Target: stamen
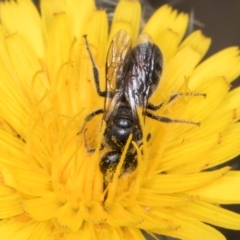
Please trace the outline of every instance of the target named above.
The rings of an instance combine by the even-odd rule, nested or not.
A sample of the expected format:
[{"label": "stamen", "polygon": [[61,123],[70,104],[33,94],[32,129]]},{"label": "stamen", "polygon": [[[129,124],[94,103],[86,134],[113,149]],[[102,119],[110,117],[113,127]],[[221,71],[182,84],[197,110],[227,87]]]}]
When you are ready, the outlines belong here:
[{"label": "stamen", "polygon": [[105,202],[105,206],[107,206],[111,205],[113,201],[117,191],[118,183],[119,178],[124,161],[129,147],[132,140],[132,134],[130,134],[128,138],[127,142],[124,148],[118,165],[113,176],[113,178],[112,182],[109,182],[108,185],[108,194],[107,198]]}]

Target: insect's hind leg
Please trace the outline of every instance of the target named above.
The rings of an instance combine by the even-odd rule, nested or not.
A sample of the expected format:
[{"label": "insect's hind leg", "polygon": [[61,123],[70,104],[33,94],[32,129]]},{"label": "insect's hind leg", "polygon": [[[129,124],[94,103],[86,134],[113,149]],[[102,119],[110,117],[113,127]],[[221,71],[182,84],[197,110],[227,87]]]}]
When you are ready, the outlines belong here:
[{"label": "insect's hind leg", "polygon": [[146,116],[155,120],[166,123],[176,123],[191,124],[195,125],[200,126],[200,122],[195,122],[186,120],[172,119],[167,117],[159,116],[153,114],[147,111],[145,112]]},{"label": "insect's hind leg", "polygon": [[99,78],[99,71],[96,64],[95,64],[93,56],[90,48],[89,45],[87,37],[87,35],[83,35],[83,37],[85,40],[87,50],[92,64],[92,68],[93,72],[94,80],[97,92],[99,96],[104,97],[106,96],[106,92],[105,91],[101,91],[100,89]]},{"label": "insect's hind leg", "polygon": [[[196,93],[190,92],[186,92],[188,93],[177,93],[171,94],[171,95],[167,103],[167,104],[171,102],[175,99],[180,96],[201,96],[206,97],[206,94],[204,93],[194,92]],[[155,111],[159,109],[163,106],[164,102],[159,103],[161,104],[155,105],[151,103],[148,103],[147,108],[147,109]]]},{"label": "insect's hind leg", "polygon": [[99,109],[93,112],[88,115],[87,116],[84,120],[84,121],[80,130],[77,134],[77,135],[81,134],[87,123],[88,122],[93,119],[96,115],[103,114],[104,112],[104,110],[103,109]]},{"label": "insect's hind leg", "polygon": [[[87,129],[85,129],[84,132],[84,143],[85,149],[86,149],[88,153],[92,153],[96,151],[96,149],[94,148],[89,148],[89,147],[86,140],[86,133]],[[100,149],[98,150],[102,150],[104,147],[101,143]]]}]

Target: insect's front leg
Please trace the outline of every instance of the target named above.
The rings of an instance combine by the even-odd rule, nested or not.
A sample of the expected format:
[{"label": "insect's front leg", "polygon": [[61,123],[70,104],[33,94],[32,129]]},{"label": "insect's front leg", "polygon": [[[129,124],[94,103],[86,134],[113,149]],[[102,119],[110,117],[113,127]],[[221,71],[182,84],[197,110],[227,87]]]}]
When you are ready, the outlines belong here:
[{"label": "insect's front leg", "polygon": [[[167,104],[172,102],[175,99],[180,96],[201,96],[206,97],[206,94],[204,93],[192,92],[189,92],[185,93],[175,93],[171,94],[170,98],[167,103]],[[150,111],[151,110],[155,111],[159,109],[163,106],[164,102],[159,103],[161,104],[155,105],[151,103],[148,103],[147,107]]]},{"label": "insect's front leg", "polygon": [[99,96],[104,97],[106,96],[106,91],[101,91],[99,81],[99,71],[97,65],[95,64],[93,56],[90,48],[89,45],[87,37],[87,35],[83,35],[84,40],[85,38],[86,46],[87,50],[92,64],[92,68],[94,80],[97,92]]}]

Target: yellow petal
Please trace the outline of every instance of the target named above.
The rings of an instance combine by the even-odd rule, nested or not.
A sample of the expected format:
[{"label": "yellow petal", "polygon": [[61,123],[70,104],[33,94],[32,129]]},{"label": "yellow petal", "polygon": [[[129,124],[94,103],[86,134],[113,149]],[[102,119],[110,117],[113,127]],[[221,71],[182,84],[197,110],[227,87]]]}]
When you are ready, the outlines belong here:
[{"label": "yellow petal", "polygon": [[40,3],[40,7],[43,24],[43,29],[45,34],[49,31],[49,27],[51,24],[53,20],[55,14],[62,13],[64,13],[66,8],[66,5],[63,0],[52,0],[51,2],[47,0],[42,0]]},{"label": "yellow petal", "polygon": [[238,87],[229,92],[224,100],[224,101],[219,109],[215,109],[217,110],[212,114],[216,114],[217,115],[221,112],[223,112],[229,110],[234,110],[235,112],[233,119],[235,122],[239,120],[240,116],[240,109],[239,102],[240,88]]},{"label": "yellow petal", "polygon": [[11,169],[11,171],[8,170],[10,169],[5,168],[1,168],[1,174],[3,178],[4,183],[8,186],[10,186],[17,190],[26,194],[32,194],[30,195],[40,196],[47,193],[52,189],[51,186],[46,177],[46,175],[38,174],[35,172],[29,170],[17,169]]},{"label": "yellow petal", "polygon": [[107,48],[107,40],[108,34],[107,36],[108,30],[108,25],[106,12],[103,10],[97,10],[92,13],[91,17],[87,26],[86,33],[88,36],[88,38],[94,58],[98,60],[97,65],[103,67],[104,72],[105,72],[104,65],[105,67],[105,63]]},{"label": "yellow petal", "polygon": [[56,194],[50,194],[39,198],[37,198],[23,201],[22,204],[23,210],[32,218],[36,221],[43,221],[51,219],[56,213],[63,204],[55,195]]},{"label": "yellow petal", "polygon": [[[83,0],[65,0],[65,6],[64,10],[66,13],[71,22],[74,34],[77,38],[81,38],[84,33],[85,35],[86,29],[89,29],[88,26],[89,21],[96,9],[95,2],[92,0],[85,1]],[[107,33],[98,29],[98,33],[100,34],[104,33],[105,34]],[[56,3],[57,7],[59,1],[57,0]],[[102,24],[102,21],[97,24]],[[45,0],[41,1],[42,2]],[[52,0],[51,3],[52,5]]]},{"label": "yellow petal", "polygon": [[[230,111],[224,112],[220,114],[213,114],[205,121],[201,121],[201,127],[193,129],[190,133],[182,134],[181,138],[171,142],[171,146],[176,146],[188,144],[194,141],[198,142],[198,147],[197,151],[199,152],[198,160],[194,157],[191,158],[191,155],[185,154],[185,164],[179,165],[170,171],[175,172],[188,173],[197,172],[201,169],[206,169],[209,165],[209,153],[211,156],[215,148],[217,147],[217,149],[221,148],[222,137],[222,133],[226,130],[233,121],[235,112],[234,109]],[[213,135],[215,135],[215,140],[212,145],[210,143],[208,147],[206,145],[201,143],[209,142],[210,138],[208,137]],[[204,146],[206,147],[204,152]],[[181,149],[178,146],[177,149]],[[235,146],[238,144],[237,141]],[[215,159],[214,157],[210,159]]]},{"label": "yellow petal", "polygon": [[131,0],[121,0],[118,5],[115,11],[114,18],[113,18],[111,30],[109,36],[109,43],[110,43],[114,35],[120,30],[125,29],[133,40],[137,37],[139,30],[141,15],[141,7],[139,1]]},{"label": "yellow petal", "polygon": [[36,87],[38,91],[38,95],[41,96],[46,93],[46,88],[49,88],[49,84],[43,74],[36,74],[43,69],[38,59],[32,50],[31,46],[24,40],[20,34],[14,34],[6,38],[6,46],[8,50],[9,56],[12,61],[12,66],[15,70],[16,78],[17,86],[21,80],[21,87],[24,94],[26,98],[33,100],[32,95],[32,87],[31,89],[35,77],[35,83],[34,87]]},{"label": "yellow petal", "polygon": [[[73,41],[73,37],[71,29],[69,25],[69,21],[65,13],[58,13],[60,14],[55,14],[50,26],[49,29],[47,37],[48,39],[48,43],[47,47],[48,51],[47,62],[49,67],[50,73],[51,81],[54,81],[56,77],[58,71],[62,66],[65,62],[65,65],[70,59],[70,48],[71,44]],[[53,86],[56,84],[61,84],[53,82]]]},{"label": "yellow petal", "polygon": [[[28,119],[29,113],[29,104],[26,100],[25,96],[22,95],[21,91],[19,91],[19,86],[17,82],[15,82],[11,81],[11,76],[0,66],[1,91],[0,98],[0,109],[2,116],[7,123],[19,134],[22,136],[25,134],[24,127],[26,124],[26,119]],[[8,104],[4,103],[8,102]],[[25,119],[25,121],[22,120]]]},{"label": "yellow petal", "polygon": [[[41,0],[41,16],[29,0],[20,0],[17,5],[14,0],[1,2],[0,49],[0,78],[1,82],[0,95],[0,203],[0,218],[9,218],[0,220],[0,234],[3,239],[37,239],[41,240],[56,239],[72,240],[81,239],[144,239],[143,230],[156,238],[157,233],[180,239],[225,239],[222,235],[207,223],[240,230],[239,216],[222,209],[218,204],[240,203],[239,188],[240,175],[236,172],[230,172],[228,167],[216,170],[211,168],[227,161],[240,153],[240,142],[239,138],[240,124],[239,90],[229,91],[230,83],[240,72],[239,66],[240,60],[238,48],[229,48],[199,64],[210,45],[210,39],[204,37],[200,31],[193,32],[182,42],[188,22],[188,15],[179,13],[165,5],[150,19],[143,31],[149,34],[162,51],[164,60],[163,75],[151,102],[162,105],[154,114],[176,120],[174,124],[154,121],[137,112],[143,133],[142,140],[132,143],[135,148],[129,149],[131,137],[124,149],[115,148],[106,144],[105,127],[112,127],[111,120],[102,121],[102,115],[92,111],[104,108],[104,97],[100,98],[97,93],[93,70],[99,69],[100,88],[103,92],[105,85],[105,57],[109,43],[117,30],[126,30],[136,45],[145,41],[137,37],[141,18],[140,2],[135,0],[121,0],[117,8],[109,37],[106,11],[96,10],[94,0]],[[123,154],[112,181],[104,182],[105,178],[98,167],[104,153],[112,151]],[[138,167],[134,172],[120,176],[121,168],[127,151],[137,155]],[[33,18],[29,33],[26,21],[32,20],[28,16]],[[82,128],[83,121],[95,117]],[[121,98],[124,104],[130,100]],[[21,17],[26,11],[29,15]],[[179,94],[175,99],[172,94]],[[177,124],[177,120],[184,120]],[[16,19],[10,19],[16,15]],[[83,38],[83,34],[89,35]]]},{"label": "yellow petal", "polygon": [[168,29],[164,30],[160,36],[154,40],[154,42],[160,49],[163,55],[164,65],[168,63],[173,57],[177,51],[178,46],[179,42],[179,35],[171,29],[167,28]]},{"label": "yellow petal", "polygon": [[[23,213],[23,212],[20,201],[21,197],[19,194],[13,193],[15,194],[8,194],[7,196],[0,196],[0,207],[1,205],[0,212],[0,218],[2,219],[6,218],[10,218],[19,214]],[[0,186],[0,194],[2,195],[1,188]]]},{"label": "yellow petal", "polygon": [[33,231],[32,231],[30,236],[29,239],[33,239],[44,240],[49,239],[50,236],[52,236],[53,225],[49,222],[48,221],[44,221],[42,222],[36,222],[34,225]]},{"label": "yellow petal", "polygon": [[[188,45],[187,46],[182,48],[179,52],[177,52],[173,59],[165,66],[161,80],[159,88],[162,93],[164,96],[168,96],[172,93],[177,93],[184,84],[185,83],[185,79],[188,78],[193,70],[202,58],[203,57],[203,53],[198,51],[199,50],[193,47],[195,46]],[[182,59],[186,59],[183,62]],[[191,82],[191,77],[190,80]],[[194,88],[189,88],[192,89]]]},{"label": "yellow petal", "polygon": [[211,152],[206,157],[206,161],[207,163],[206,168],[210,168],[212,167],[228,161],[232,159],[240,154],[240,148],[239,150],[240,142],[239,136],[240,132],[240,123],[236,123],[231,126],[225,131],[220,135],[219,141],[215,148],[211,150]]},{"label": "yellow petal", "polygon": [[[88,39],[89,45],[91,52],[93,55],[94,61],[97,66],[100,73],[99,78],[100,76],[100,88],[103,89],[105,88],[105,65],[107,49],[108,31],[108,22],[106,12],[102,10],[98,10],[93,12],[89,20],[86,30],[85,29]],[[92,62],[89,61],[90,59],[88,52],[85,59],[88,60],[88,66],[86,69],[89,73],[89,69],[92,73]],[[95,91],[94,78],[93,74],[89,75],[91,76],[87,76],[91,79],[91,84],[92,84],[91,88]],[[94,105],[97,109],[97,105],[99,104],[99,108],[102,108],[103,105],[101,101],[97,100]],[[82,51],[86,50],[86,44],[84,43],[83,47],[82,45]],[[82,75],[82,72],[79,74]],[[92,94],[96,94],[96,91],[95,93]]]},{"label": "yellow petal", "polygon": [[[204,93],[206,94],[206,98],[199,96],[195,96],[177,99],[173,105],[168,107],[167,105],[158,111],[160,112],[156,115],[167,116],[173,119],[183,119],[201,123],[206,118],[220,105],[227,94],[229,89],[229,86],[225,79],[219,77],[207,82],[200,87],[197,92]],[[170,147],[172,141],[174,142],[177,138],[179,143],[183,142],[185,137],[187,138],[187,134],[189,131],[189,129],[194,129],[194,131],[201,131],[201,125],[197,126],[192,124],[183,124],[176,123],[172,124],[167,124],[165,127],[167,132],[169,133],[166,140]],[[154,122],[152,121],[155,126],[160,124],[158,122]],[[154,134],[161,134],[161,132],[158,132]],[[207,133],[205,134],[206,138],[207,138]]]},{"label": "yellow petal", "polygon": [[130,213],[129,212],[128,210],[119,204],[115,204],[115,205],[108,208],[106,213],[107,219],[107,223],[115,227],[118,227],[124,225],[129,225],[132,223],[138,222],[141,221],[141,218]]},{"label": "yellow petal", "polygon": [[[177,14],[179,13],[175,10],[171,10],[173,9],[169,6],[168,5],[164,5],[155,12],[148,21],[145,26],[143,30],[143,32],[148,32],[152,37],[155,42],[162,33],[163,30],[164,32],[167,28],[174,32],[179,36],[178,41],[180,42],[185,33],[187,27],[188,21],[188,15],[183,13]],[[168,19],[168,21],[165,20]]]},{"label": "yellow petal", "polygon": [[[165,149],[163,156],[161,158],[161,162],[159,165],[159,169],[160,171],[164,171],[178,173],[182,173],[181,168],[182,170],[182,164],[183,166],[194,163],[196,161],[200,161],[209,150],[213,146],[218,142],[219,138],[219,134],[210,134],[212,135],[207,137],[209,138],[201,139],[191,139],[184,141],[183,139],[183,143],[177,146],[174,146],[174,148],[169,148]],[[198,152],[198,156],[196,158],[196,152]]]},{"label": "yellow petal", "polygon": [[230,204],[239,203],[240,195],[240,173],[237,171],[230,171],[221,178],[215,180],[201,187],[191,190],[187,192],[186,193],[191,196],[196,196],[203,200],[214,203],[216,202],[220,204]]},{"label": "yellow petal", "polygon": [[[210,181],[220,178],[229,171],[229,167],[226,167],[219,170],[208,172],[207,172],[192,174],[181,175],[181,176],[177,174],[161,174],[153,176],[152,178],[143,185],[143,188],[149,188],[154,191],[161,194],[174,193],[185,191],[195,188],[199,186],[204,185]],[[181,182],[176,179],[180,179],[181,178]]]},{"label": "yellow petal", "polygon": [[230,229],[237,230],[239,229],[240,221],[240,215],[211,204],[206,203],[198,201],[195,203],[191,203],[186,205],[186,206],[178,208],[178,212],[184,216],[185,214],[195,219],[222,227],[224,227]]},{"label": "yellow petal", "polygon": [[[189,217],[185,215],[181,215],[177,213],[178,212],[173,210],[175,209],[171,209],[166,212],[170,215],[168,220],[169,226],[167,230],[163,229],[152,229],[153,232],[165,235],[174,237],[175,238],[187,240],[193,240],[191,239],[198,240],[206,239],[217,240],[226,240],[225,238],[220,232],[209,226],[200,222],[201,221],[196,221],[193,217]],[[161,216],[163,210],[152,210],[153,214],[156,216]],[[172,226],[173,222],[178,224],[176,227]]]},{"label": "yellow petal", "polygon": [[[147,32],[151,35],[153,39],[155,44],[159,46],[162,52],[164,57],[164,61],[167,62],[173,57],[177,50],[179,44],[186,30],[188,22],[188,16],[182,13],[178,15],[177,11],[173,11],[168,5],[164,5],[155,12],[151,17],[144,27],[143,32]],[[165,20],[168,19],[168,21]]]},{"label": "yellow petal", "polygon": [[202,58],[204,56],[209,48],[211,43],[211,39],[207,37],[204,36],[201,31],[197,30],[189,35],[186,39],[184,39],[178,48],[178,52],[179,51],[187,46],[192,46],[193,50],[194,49],[201,54]]},{"label": "yellow petal", "polygon": [[43,58],[45,53],[44,48],[44,41],[42,31],[41,19],[39,14],[37,10],[32,1],[28,0],[19,0],[16,4],[16,2],[12,0],[5,2],[1,2],[0,7],[0,11],[1,21],[4,26],[8,30],[10,34],[17,33],[23,37],[24,39],[35,52],[36,56]]},{"label": "yellow petal", "polygon": [[[28,222],[17,221],[8,219],[6,220],[1,220],[0,225],[0,233],[2,238],[5,239],[14,239],[15,236],[16,238],[16,232],[18,232],[18,237],[24,239],[28,239],[31,234],[34,228],[34,225],[36,225],[36,223],[31,224],[27,221]],[[24,230],[21,231],[21,228],[22,230],[24,225]]]},{"label": "yellow petal", "polygon": [[202,84],[210,79],[215,76],[224,76],[228,82],[231,82],[239,76],[240,72],[239,64],[240,64],[239,50],[238,47],[229,47],[215,54],[200,64],[192,73],[190,77],[191,81],[190,80],[189,86],[190,88],[194,88]]},{"label": "yellow petal", "polygon": [[[74,208],[69,202],[65,204],[62,207],[57,210],[55,216],[59,224],[63,226],[66,226],[75,232],[79,230],[81,227],[83,223],[83,219],[84,217],[81,213],[78,208]],[[96,220],[97,222],[97,219]]]},{"label": "yellow petal", "polygon": [[[16,168],[27,168],[28,164],[26,160],[26,156],[23,150],[24,149],[23,145],[23,141],[19,138],[16,138],[17,134],[18,133],[13,133],[13,134],[6,132],[1,129],[0,132],[0,142],[1,148],[0,161],[0,165],[5,166]],[[22,160],[25,158],[25,161]]]},{"label": "yellow petal", "polygon": [[141,189],[140,192],[139,197],[138,195],[137,201],[140,205],[145,206],[147,207],[145,208],[162,207],[174,207],[185,203],[189,200],[185,197],[177,196],[173,196],[165,195],[161,194],[161,195],[156,193],[150,189]]}]

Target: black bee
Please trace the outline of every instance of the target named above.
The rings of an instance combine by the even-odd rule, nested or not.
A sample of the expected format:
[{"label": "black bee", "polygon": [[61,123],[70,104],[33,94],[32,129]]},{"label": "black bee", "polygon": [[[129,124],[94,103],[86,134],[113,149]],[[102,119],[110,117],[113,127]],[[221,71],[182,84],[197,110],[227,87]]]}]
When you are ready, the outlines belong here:
[{"label": "black bee", "polygon": [[[149,98],[155,90],[159,83],[162,72],[163,64],[163,59],[162,54],[158,46],[154,44],[149,34],[143,33],[137,38],[136,42],[133,46],[130,37],[126,31],[120,30],[114,37],[109,48],[106,61],[106,90],[101,92],[99,84],[99,73],[94,61],[86,36],[84,36],[87,48],[93,67],[93,72],[96,88],[98,95],[105,98],[104,108],[95,111],[86,117],[85,121],[82,128],[83,129],[86,123],[92,119],[96,115],[103,114],[103,120],[106,124],[106,128],[104,132],[102,146],[112,149],[102,156],[100,163],[100,170],[104,177],[105,182],[111,179],[120,160],[123,150],[130,135],[132,135],[131,141],[134,141],[139,147],[142,143],[143,135],[143,130],[140,121],[140,113],[143,118],[148,117],[165,123],[177,122],[181,123],[185,122],[198,125],[198,123],[191,122],[183,120],[175,120],[165,117],[155,115],[148,110],[158,110],[164,104],[154,105],[148,102]],[[133,144],[130,142],[121,171],[120,176],[125,173],[134,171],[137,166],[137,152]],[[170,101],[180,94],[173,94],[168,101]],[[150,139],[150,133],[147,138]]]}]

